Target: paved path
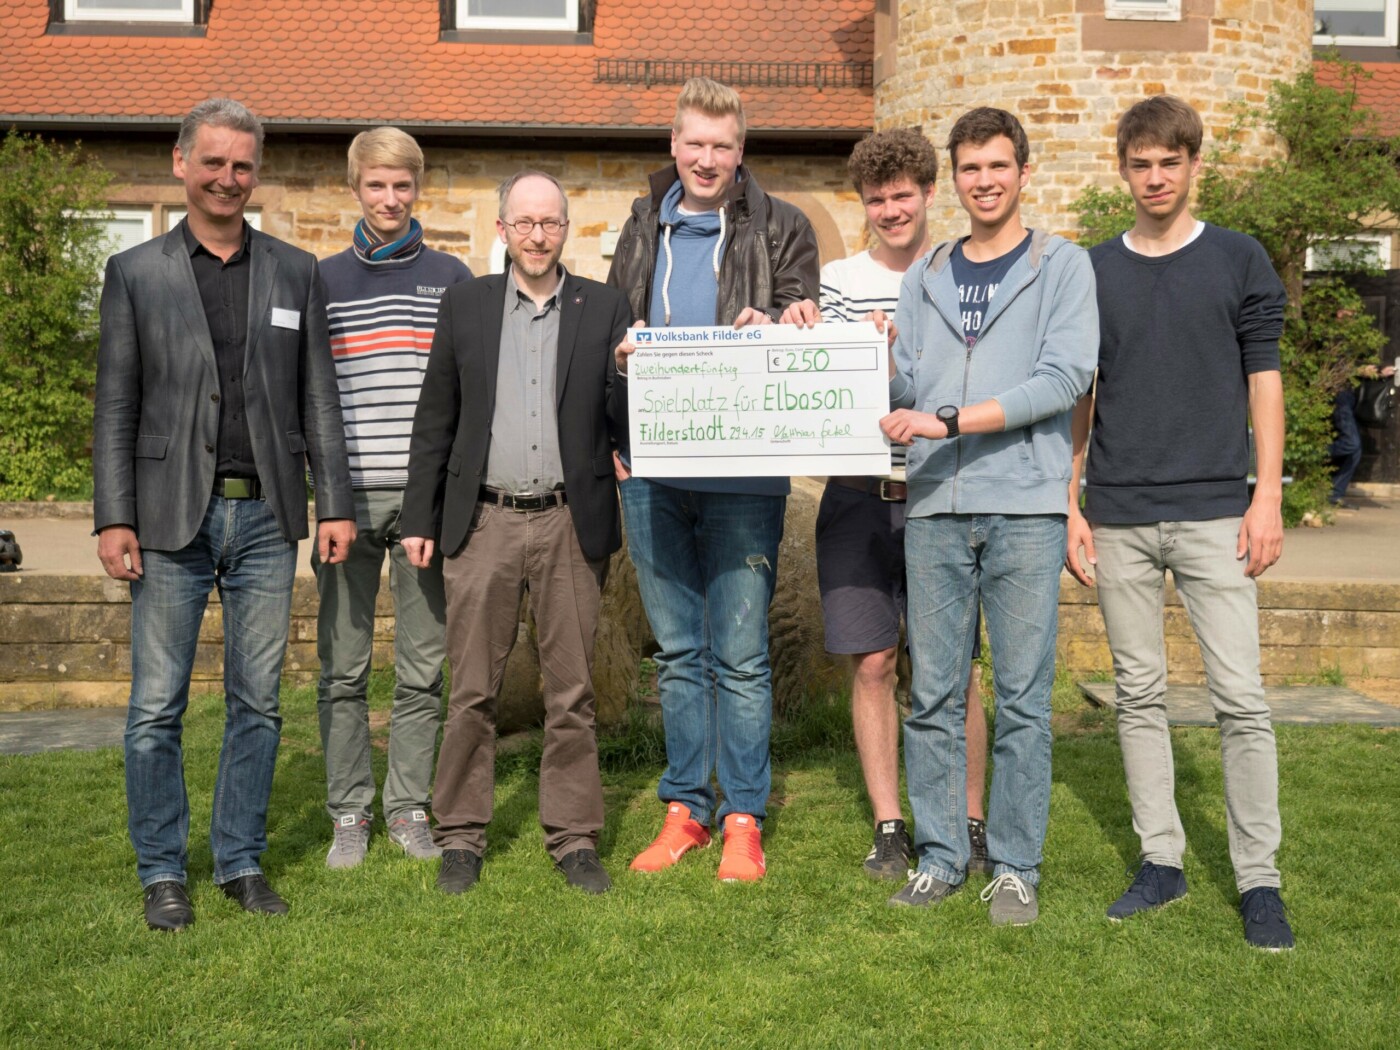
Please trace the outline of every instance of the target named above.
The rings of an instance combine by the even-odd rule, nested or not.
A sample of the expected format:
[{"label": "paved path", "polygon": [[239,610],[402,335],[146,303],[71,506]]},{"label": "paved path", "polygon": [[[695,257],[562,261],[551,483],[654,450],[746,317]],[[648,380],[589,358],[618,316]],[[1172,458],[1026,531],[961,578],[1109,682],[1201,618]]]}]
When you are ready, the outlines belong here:
[{"label": "paved path", "polygon": [[[1311,725],[1344,723],[1388,727],[1400,726],[1400,708],[1368,698],[1350,689],[1336,686],[1278,686],[1265,688],[1265,696],[1275,724],[1300,724]],[[1168,685],[1166,701],[1169,724],[1180,726],[1216,726],[1213,710],[1207,687],[1203,685]],[[1078,687],[1091,703],[1108,708],[1116,707],[1115,688],[1112,682],[1081,682]]]},{"label": "paved path", "polygon": [[[59,750],[87,750],[121,746],[126,718],[125,708],[12,712],[0,712],[0,755],[20,755]],[[1342,687],[1284,686],[1265,690],[1276,724],[1324,724],[1351,723],[1378,726],[1400,726],[1400,708],[1375,701]],[[1206,686],[1174,685],[1168,688],[1167,699],[1170,725],[1215,726]],[[1113,683],[1085,682],[1078,686],[1090,703],[1111,708],[1115,704]]]},{"label": "paved path", "polygon": [[[1270,580],[1400,583],[1400,496],[1348,495],[1358,509],[1337,512],[1334,525],[1323,528],[1295,528],[1286,532],[1283,557],[1263,578]],[[90,511],[80,505],[65,505],[46,516],[20,517],[18,507],[7,514],[7,508],[0,505],[0,527],[14,531],[23,551],[22,572],[38,575],[102,574],[91,529]],[[300,546],[297,572],[310,576],[310,546],[305,540]],[[26,516],[34,511],[25,507]]]}]

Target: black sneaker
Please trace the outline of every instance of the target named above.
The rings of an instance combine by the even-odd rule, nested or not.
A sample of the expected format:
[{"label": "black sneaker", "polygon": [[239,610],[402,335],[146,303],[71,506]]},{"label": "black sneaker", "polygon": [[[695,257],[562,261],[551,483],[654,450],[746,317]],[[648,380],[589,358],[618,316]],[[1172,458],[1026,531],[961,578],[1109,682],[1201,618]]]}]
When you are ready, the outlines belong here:
[{"label": "black sneaker", "polygon": [[573,851],[554,863],[556,868],[563,873],[569,886],[579,889],[587,893],[596,895],[606,893],[611,887],[612,883],[595,850],[586,848]]},{"label": "black sneaker", "polygon": [[466,892],[478,882],[483,861],[480,855],[465,849],[444,849],[439,872],[436,879],[436,885],[442,892],[455,895]]},{"label": "black sneaker", "polygon": [[1243,920],[1245,938],[1252,947],[1270,951],[1282,951],[1294,948],[1294,938],[1286,914],[1286,909],[1276,887],[1257,887],[1245,893],[1241,899],[1240,910]]},{"label": "black sneaker", "polygon": [[1107,909],[1107,917],[1113,921],[1120,921],[1140,912],[1161,907],[1187,895],[1187,884],[1181,869],[1158,865],[1149,861],[1143,861],[1137,875],[1128,889]]},{"label": "black sneaker", "polygon": [[902,819],[879,821],[875,826],[874,843],[864,862],[865,873],[873,878],[889,881],[903,881],[913,864],[913,845]]},{"label": "black sneaker", "polygon": [[969,818],[967,823],[970,848],[970,857],[967,869],[968,874],[992,874],[994,867],[988,856],[986,826],[984,822],[975,818]]}]

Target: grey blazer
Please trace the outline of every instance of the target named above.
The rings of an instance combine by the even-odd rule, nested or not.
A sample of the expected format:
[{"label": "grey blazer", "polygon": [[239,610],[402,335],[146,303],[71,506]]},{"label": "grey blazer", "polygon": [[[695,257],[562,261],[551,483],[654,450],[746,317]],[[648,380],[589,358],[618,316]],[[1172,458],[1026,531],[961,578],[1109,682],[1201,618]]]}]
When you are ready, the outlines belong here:
[{"label": "grey blazer", "polygon": [[[213,345],[183,235],[178,229],[109,258],[102,296],[93,456],[95,529],[120,524],[131,526],[144,549],[177,550],[189,545],[199,530],[211,495],[215,475],[219,386]],[[285,538],[291,543],[308,535],[305,471],[308,453],[316,478],[317,518],[354,518],[342,419],[318,267],[314,256],[256,230],[251,232],[248,330],[244,377],[247,419],[259,478]]]}]

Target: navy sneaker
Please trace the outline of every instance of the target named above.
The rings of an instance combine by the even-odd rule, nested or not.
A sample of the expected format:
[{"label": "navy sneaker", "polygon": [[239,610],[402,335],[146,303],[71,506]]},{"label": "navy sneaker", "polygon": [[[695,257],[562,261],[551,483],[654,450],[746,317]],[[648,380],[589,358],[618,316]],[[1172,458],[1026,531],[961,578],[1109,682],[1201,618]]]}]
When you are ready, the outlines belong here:
[{"label": "navy sneaker", "polygon": [[1131,885],[1107,910],[1107,917],[1113,921],[1119,921],[1143,911],[1154,909],[1183,898],[1187,895],[1187,884],[1181,869],[1158,865],[1149,861],[1143,861],[1138,873]]},{"label": "navy sneaker", "polygon": [[1252,889],[1243,895],[1240,904],[1246,941],[1253,947],[1270,951],[1282,951],[1294,948],[1294,939],[1278,889],[1265,886]]}]

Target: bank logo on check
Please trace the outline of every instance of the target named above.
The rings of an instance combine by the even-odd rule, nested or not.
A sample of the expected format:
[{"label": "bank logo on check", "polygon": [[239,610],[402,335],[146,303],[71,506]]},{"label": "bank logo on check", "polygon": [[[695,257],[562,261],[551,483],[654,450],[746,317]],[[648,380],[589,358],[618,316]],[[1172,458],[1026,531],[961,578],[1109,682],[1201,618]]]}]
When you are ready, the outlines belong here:
[{"label": "bank logo on check", "polygon": [[634,334],[636,343],[648,343],[652,342],[653,334],[650,330],[637,330]]}]

